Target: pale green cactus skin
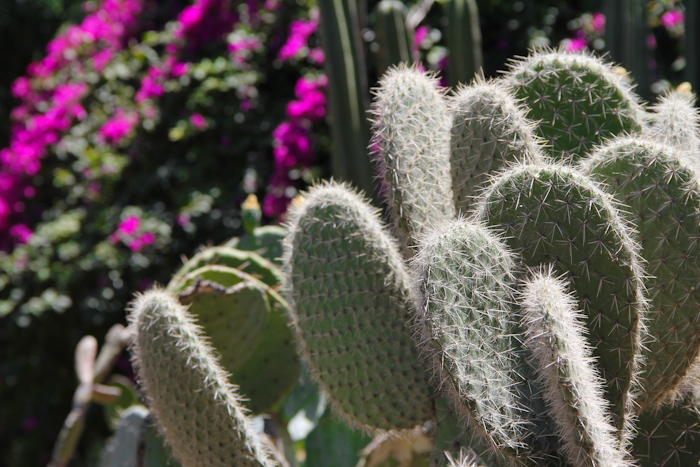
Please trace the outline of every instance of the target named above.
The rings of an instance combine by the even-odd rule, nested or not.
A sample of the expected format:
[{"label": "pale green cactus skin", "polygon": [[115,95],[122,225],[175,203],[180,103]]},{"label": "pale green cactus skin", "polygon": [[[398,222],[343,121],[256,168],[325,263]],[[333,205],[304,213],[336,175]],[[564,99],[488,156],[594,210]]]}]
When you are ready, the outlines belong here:
[{"label": "pale green cactus skin", "polygon": [[409,323],[416,301],[412,293],[409,275],[395,242],[381,224],[378,213],[360,196],[344,185],[329,183],[314,187],[289,214],[289,232],[285,240],[284,264],[287,277],[287,295],[293,308],[293,323],[297,333],[300,350],[308,363],[315,380],[328,395],[336,412],[351,424],[369,430],[410,429],[433,419],[433,386],[428,382],[429,374],[412,339]]},{"label": "pale green cactus skin", "polygon": [[452,122],[450,144],[450,162],[454,202],[457,212],[466,215],[480,194],[480,189],[488,182],[489,176],[514,163],[538,162],[544,159],[543,142],[535,135],[535,124],[526,117],[527,110],[519,105],[507,86],[496,80],[487,81],[482,78],[477,78],[468,86],[461,86],[450,100],[452,108]]},{"label": "pale green cactus skin", "polygon": [[422,72],[416,67],[399,66],[390,70],[381,80],[373,107],[374,115],[374,144],[377,149],[376,158],[381,186],[381,192],[387,200],[395,228],[394,232],[398,237],[405,255],[409,257],[418,237],[430,228],[454,217],[455,209],[452,200],[452,189],[450,181],[449,144],[450,120],[447,102],[435,76]]},{"label": "pale green cactus skin", "polygon": [[162,290],[155,289],[138,296],[131,306],[130,325],[135,335],[132,350],[133,360],[142,386],[149,395],[149,405],[157,418],[165,438],[182,465],[221,466],[242,466],[271,467],[275,465],[260,442],[255,439],[236,387],[230,384],[224,371],[219,365],[216,357],[193,318],[174,296]]}]

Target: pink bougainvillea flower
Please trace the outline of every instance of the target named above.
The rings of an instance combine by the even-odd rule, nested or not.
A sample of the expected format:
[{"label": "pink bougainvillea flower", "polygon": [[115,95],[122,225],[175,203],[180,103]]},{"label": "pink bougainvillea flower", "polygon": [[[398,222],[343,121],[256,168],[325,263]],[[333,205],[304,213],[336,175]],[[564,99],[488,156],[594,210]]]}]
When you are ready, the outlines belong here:
[{"label": "pink bougainvillea flower", "polygon": [[573,38],[568,40],[566,44],[566,49],[570,52],[574,52],[584,50],[587,46],[587,41],[582,38]]},{"label": "pink bougainvillea flower", "polygon": [[121,222],[118,228],[118,232],[125,235],[131,235],[135,234],[138,230],[140,226],[141,219],[137,216],[129,216]]},{"label": "pink bougainvillea flower", "polygon": [[12,237],[20,244],[26,243],[30,241],[33,235],[32,230],[27,226],[23,224],[15,224],[10,228],[9,232]]},{"label": "pink bougainvillea flower", "polygon": [[685,18],[684,14],[678,10],[672,10],[666,12],[661,16],[660,21],[662,25],[669,29],[674,27],[684,22]]},{"label": "pink bougainvillea flower", "polygon": [[598,34],[602,34],[605,29],[606,19],[604,13],[597,12],[592,15],[591,25],[594,32]]},{"label": "pink bougainvillea flower", "polygon": [[197,113],[194,113],[190,118],[190,123],[196,128],[200,130],[202,130],[206,129],[208,125],[206,120],[201,114]]},{"label": "pink bougainvillea flower", "polygon": [[98,133],[99,136],[104,143],[113,145],[117,145],[133,131],[139,122],[139,116],[136,112],[128,113],[123,109],[120,108],[116,110],[114,117],[107,121],[100,129]]}]

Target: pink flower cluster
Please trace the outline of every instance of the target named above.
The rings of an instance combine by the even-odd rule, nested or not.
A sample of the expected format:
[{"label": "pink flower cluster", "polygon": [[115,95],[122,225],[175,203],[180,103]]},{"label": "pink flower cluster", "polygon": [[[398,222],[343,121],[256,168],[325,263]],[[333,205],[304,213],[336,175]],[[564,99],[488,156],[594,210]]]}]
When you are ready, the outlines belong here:
[{"label": "pink flower cluster", "polygon": [[134,216],[129,216],[121,222],[116,231],[109,237],[111,244],[115,244],[122,242],[126,245],[133,251],[140,251],[146,246],[153,244],[156,239],[155,234],[151,232],[144,232],[141,227],[141,218]]},{"label": "pink flower cluster", "polygon": [[326,116],[327,108],[327,100],[326,96],[328,80],[324,74],[316,79],[303,78],[299,79],[295,87],[296,99],[288,103],[287,108],[288,119],[277,127],[273,132],[274,144],[275,170],[270,181],[271,189],[264,199],[262,208],[266,216],[277,217],[284,213],[294,194],[293,183],[289,175],[292,169],[300,167],[307,167],[314,161],[312,125],[322,120]]},{"label": "pink flower cluster", "polygon": [[668,29],[671,29],[685,22],[685,16],[682,11],[676,10],[672,10],[664,13],[660,18],[660,23]]},{"label": "pink flower cluster", "polygon": [[185,42],[191,46],[195,47],[203,43],[208,43],[219,39],[232,30],[234,24],[238,22],[238,16],[235,12],[235,8],[231,8],[230,2],[225,0],[196,0],[193,5],[186,7],[180,14],[178,18],[179,25],[175,33],[176,38],[185,39]]},{"label": "pink flower cluster", "polygon": [[115,115],[103,125],[98,134],[104,143],[112,145],[117,145],[126,137],[131,133],[138,124],[140,120],[139,114],[135,112],[127,113],[124,109],[120,108],[115,111]]},{"label": "pink flower cluster", "polygon": [[316,47],[309,49],[309,39],[318,29],[320,22],[320,16],[317,10],[313,10],[311,19],[307,20],[299,20],[293,21],[290,27],[290,33],[287,40],[278,53],[278,58],[283,61],[287,61],[291,59],[299,59],[308,56],[309,60],[318,64],[323,64],[325,60],[325,56],[322,48]]},{"label": "pink flower cluster", "polygon": [[143,9],[143,0],[105,0],[90,11],[81,24],[72,26],[48,44],[46,58],[29,65],[26,76],[16,80],[12,87],[12,93],[20,103],[11,113],[14,122],[9,147],[0,150],[0,242],[5,246],[10,238],[16,243],[24,243],[32,234],[26,225],[17,223],[25,208],[25,200],[35,195],[27,180],[38,173],[42,166],[41,160],[46,156],[48,147],[57,143],[76,119],[80,121],[87,118],[87,112],[80,102],[89,90],[88,85],[78,79],[85,71],[84,63],[89,60],[98,72],[112,59],[114,50],[122,49],[127,38],[135,31],[139,16]]}]

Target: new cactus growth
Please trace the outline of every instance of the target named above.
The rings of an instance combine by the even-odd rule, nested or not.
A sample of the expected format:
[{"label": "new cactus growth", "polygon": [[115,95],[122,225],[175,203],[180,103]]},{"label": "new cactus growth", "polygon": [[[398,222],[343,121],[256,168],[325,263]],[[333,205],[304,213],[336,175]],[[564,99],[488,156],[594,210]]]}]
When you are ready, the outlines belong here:
[{"label": "new cactus growth", "polygon": [[612,425],[608,413],[608,405],[603,396],[603,383],[596,371],[590,346],[586,342],[583,317],[576,309],[575,299],[566,292],[564,282],[552,276],[550,270],[546,274],[540,271],[525,281],[521,295],[522,313],[522,324],[525,340],[524,344],[531,352],[531,360],[544,389],[544,397],[557,427],[557,433],[562,442],[562,450],[570,465],[576,467],[596,466],[603,467],[621,467],[630,465],[615,434],[616,430]]}]

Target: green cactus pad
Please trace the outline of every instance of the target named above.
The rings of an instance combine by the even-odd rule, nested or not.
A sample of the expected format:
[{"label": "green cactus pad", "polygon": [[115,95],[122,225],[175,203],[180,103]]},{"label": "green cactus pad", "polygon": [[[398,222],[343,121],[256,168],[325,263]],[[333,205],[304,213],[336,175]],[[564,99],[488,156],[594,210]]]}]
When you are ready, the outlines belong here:
[{"label": "green cactus pad", "polygon": [[652,121],[650,131],[644,134],[660,143],[675,147],[690,158],[694,159],[696,163],[700,163],[700,117],[700,113],[696,106],[696,96],[689,92],[675,91],[660,97],[658,103],[651,107],[652,115]]},{"label": "green cactus pad", "polygon": [[413,342],[409,325],[412,310],[416,303],[411,294],[410,280],[395,243],[381,226],[378,213],[360,196],[345,186],[330,182],[312,188],[289,214],[289,232],[285,242],[284,268],[287,275],[287,295],[294,310],[294,326],[297,331],[300,351],[307,361],[312,375],[323,391],[327,393],[334,410],[353,426],[374,430],[412,428],[433,419],[433,388],[428,380],[428,372]]},{"label": "green cactus pad", "polygon": [[271,225],[255,228],[253,235],[245,234],[240,237],[235,237],[226,242],[223,246],[234,248],[246,251],[253,251],[277,265],[281,265],[282,247],[282,241],[286,234],[286,230],[280,226]]},{"label": "green cactus pad", "polygon": [[473,201],[489,178],[489,174],[498,171],[515,162],[537,161],[542,158],[541,143],[535,135],[535,125],[525,117],[527,111],[518,105],[509,88],[500,81],[492,80],[488,81],[478,78],[470,86],[461,86],[451,100],[453,115],[451,131],[451,172],[455,207],[459,213],[466,214],[469,210]]},{"label": "green cactus pad", "polygon": [[390,208],[396,234],[405,255],[410,256],[410,249],[424,230],[454,216],[455,211],[452,201],[452,191],[450,183],[449,140],[450,120],[447,102],[438,85],[437,78],[414,67],[402,65],[389,70],[381,80],[373,106],[376,156],[382,192]]},{"label": "green cactus pad", "polygon": [[549,143],[552,154],[556,160],[567,162],[577,160],[606,139],[618,135],[635,132],[641,129],[645,118],[637,96],[633,92],[624,77],[614,72],[611,66],[596,57],[583,53],[569,53],[562,51],[545,51],[533,53],[525,59],[513,62],[505,81],[530,110],[528,116],[531,120],[539,122],[538,133]]},{"label": "green cactus pad", "polygon": [[113,436],[109,441],[101,460],[100,467],[126,467],[137,465],[139,450],[139,446],[146,423],[149,412],[147,408],[141,405],[134,405],[123,411],[119,423]]},{"label": "green cactus pad", "polygon": [[186,309],[173,296],[162,290],[155,289],[138,296],[132,304],[129,319],[135,337],[131,348],[133,361],[142,387],[148,396],[150,409],[154,412],[167,442],[180,462],[185,465],[214,466],[274,466],[263,446],[254,438],[249,420],[245,414],[236,387],[231,385],[202,332]]},{"label": "green cactus pad", "polygon": [[208,248],[198,253],[185,263],[182,267],[173,277],[168,286],[168,291],[178,291],[182,290],[182,283],[185,276],[191,272],[207,265],[222,265],[237,269],[256,278],[271,287],[279,285],[283,279],[283,275],[280,269],[268,260],[253,252],[240,250],[234,248],[223,246]]},{"label": "green cactus pad", "polygon": [[588,338],[605,384],[606,395],[611,402],[614,423],[625,439],[628,435],[630,416],[632,411],[630,390],[638,376],[642,328],[641,323],[645,316],[646,304],[643,293],[642,272],[637,246],[632,239],[632,232],[623,222],[610,197],[589,179],[572,169],[550,165],[515,167],[497,177],[492,185],[485,193],[476,211],[476,216],[491,226],[504,230],[508,245],[520,255],[523,265],[531,268],[552,265],[557,275],[566,275],[579,301],[577,308],[582,310],[587,317]]},{"label": "green cactus pad", "polygon": [[262,339],[255,351],[247,361],[233,377],[241,392],[249,399],[246,403],[253,413],[265,413],[277,410],[295,386],[299,378],[300,372],[300,365],[292,330],[289,325],[289,318],[291,311],[286,301],[273,291],[269,291],[268,296],[271,306],[271,314]]},{"label": "green cactus pad", "polygon": [[196,318],[197,324],[203,328],[211,343],[221,357],[219,363],[230,374],[237,375],[239,370],[256,350],[262,340],[270,318],[271,310],[265,289],[252,282],[242,282],[230,287],[224,287],[215,282],[207,281],[200,281],[179,295],[180,303],[188,306],[188,311]]},{"label": "green cactus pad", "polygon": [[676,467],[697,466],[700,462],[700,416],[697,411],[698,409],[691,404],[682,403],[675,407],[663,406],[657,411],[649,411],[641,414],[637,423],[638,431],[633,445],[635,457],[638,461],[639,467]]},{"label": "green cactus pad", "polygon": [[[260,335],[260,339],[257,344],[245,359],[233,353],[224,359],[229,362],[224,366],[228,372],[233,373],[232,381],[240,387],[240,391],[246,398],[245,404],[255,413],[263,413],[274,409],[279,403],[293,388],[299,376],[300,365],[293,340],[293,332],[289,326],[289,305],[279,294],[254,278],[236,269],[218,265],[208,265],[188,273],[181,282],[184,289],[180,299],[186,301],[193,291],[205,284],[220,291],[239,286],[243,283],[252,284],[265,291],[266,299],[270,306],[269,315]],[[220,337],[225,341],[228,337],[224,332]],[[226,347],[233,345],[224,342]],[[215,334],[218,329],[212,329]],[[255,337],[251,335],[247,339]]]},{"label": "green cactus pad", "polygon": [[594,179],[603,183],[626,208],[639,233],[642,255],[648,264],[649,277],[645,282],[652,302],[647,324],[652,339],[645,346],[646,369],[642,380],[645,392],[640,403],[657,404],[677,393],[677,389],[692,362],[700,352],[700,292],[698,288],[700,266],[695,259],[700,241],[700,177],[685,157],[672,149],[641,138],[619,138],[598,149],[581,167]]},{"label": "green cactus pad", "polygon": [[420,286],[424,301],[419,316],[421,341],[429,344],[428,353],[432,354],[434,367],[443,389],[462,418],[474,420],[476,430],[493,449],[515,452],[525,447],[524,439],[530,428],[527,419],[528,411],[521,404],[521,377],[518,370],[522,363],[519,346],[515,339],[517,320],[513,313],[512,285],[516,282],[513,273],[515,262],[512,254],[494,234],[482,226],[460,219],[440,227],[426,236],[414,261],[421,279]]},{"label": "green cactus pad", "polygon": [[585,318],[576,310],[576,300],[566,292],[564,282],[551,276],[551,272],[538,271],[525,281],[521,295],[522,323],[525,340],[524,344],[530,351],[532,364],[544,389],[544,398],[552,418],[555,422],[563,454],[572,467],[621,467],[631,465],[626,458],[610,420],[608,403],[603,397],[603,383],[596,371],[590,347],[586,341],[583,323]]}]

